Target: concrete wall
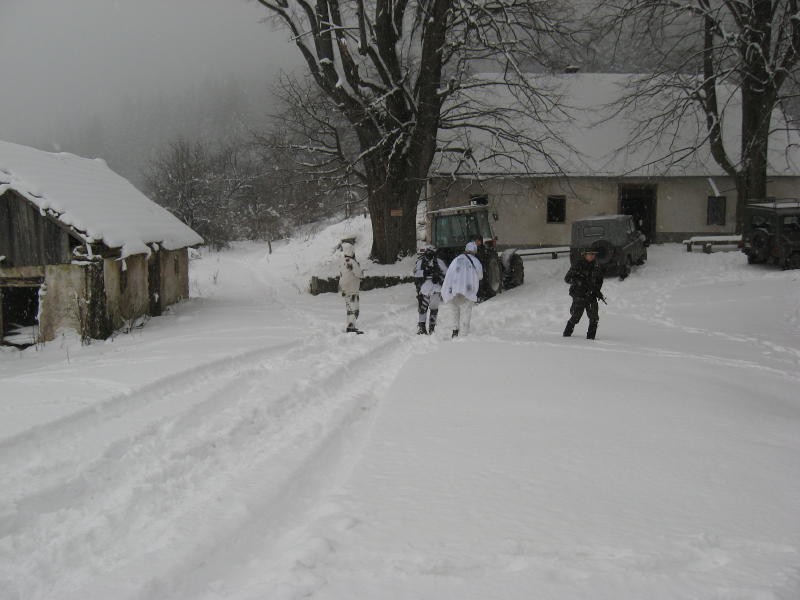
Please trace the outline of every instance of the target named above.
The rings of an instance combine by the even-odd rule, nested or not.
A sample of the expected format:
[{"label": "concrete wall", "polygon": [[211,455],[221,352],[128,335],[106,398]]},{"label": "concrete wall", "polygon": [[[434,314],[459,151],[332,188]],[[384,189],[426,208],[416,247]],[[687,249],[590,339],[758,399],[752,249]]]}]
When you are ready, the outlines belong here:
[{"label": "concrete wall", "polygon": [[[707,226],[708,196],[715,195],[706,177],[688,177],[684,178],[569,178],[511,178],[490,180],[478,184],[465,181],[447,182],[447,191],[444,182],[433,182],[429,188],[429,210],[468,204],[472,196],[484,195],[488,196],[490,213],[498,215],[492,224],[499,245],[520,247],[569,245],[571,221],[579,218],[603,214],[616,214],[619,210],[619,184],[644,184],[656,187],[656,207],[655,242],[680,241],[689,235],[733,233],[735,226],[736,190],[731,178],[715,177],[714,181],[722,196],[727,196],[725,226]],[[797,197],[800,193],[800,177],[773,178],[768,187],[769,194],[778,197]],[[566,197],[566,219],[564,223],[547,223],[547,198],[552,194]]]},{"label": "concrete wall", "polygon": [[111,325],[115,329],[122,327],[126,321],[147,314],[149,310],[147,258],[143,253],[125,258],[125,274],[123,275],[123,260],[111,259],[103,259],[103,277],[108,315]]},{"label": "concrete wall", "polygon": [[53,340],[60,329],[73,329],[81,333],[88,311],[87,267],[77,265],[60,264],[54,265],[22,267],[0,269],[0,277],[43,278],[46,285],[46,293],[40,296],[39,340],[44,341]]},{"label": "concrete wall", "polygon": [[41,340],[48,341],[54,339],[60,329],[73,329],[79,332],[85,327],[88,311],[87,269],[80,265],[48,265],[44,268],[47,287],[47,293],[41,300],[41,317],[39,325]]},{"label": "concrete wall", "polygon": [[158,259],[160,263],[160,290],[159,301],[162,309],[176,302],[189,296],[188,249],[184,248],[175,251],[162,250],[158,252]]},{"label": "concrete wall", "polygon": [[[43,278],[46,284],[46,293],[41,299],[39,329],[41,341],[53,340],[60,329],[73,329],[86,337],[105,338],[114,330],[124,326],[126,321],[150,313],[147,257],[142,254],[127,257],[124,277],[122,260],[104,259],[102,264],[61,264],[25,267],[0,267],[0,278]],[[158,301],[165,307],[189,296],[188,249],[161,251],[153,258],[159,261],[160,292]]]}]

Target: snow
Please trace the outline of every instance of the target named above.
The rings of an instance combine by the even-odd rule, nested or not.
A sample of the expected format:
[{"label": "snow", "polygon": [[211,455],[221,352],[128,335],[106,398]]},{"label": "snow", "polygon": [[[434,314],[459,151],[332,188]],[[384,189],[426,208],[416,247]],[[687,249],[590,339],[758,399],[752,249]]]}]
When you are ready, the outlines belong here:
[{"label": "snow", "polygon": [[569,306],[563,276],[569,259],[526,259],[526,284],[474,308],[472,334],[451,342],[444,320],[433,337],[417,336],[414,290],[410,284],[362,293],[361,337],[345,335],[344,302],[336,293],[312,297],[304,291],[309,277],[336,261],[338,241],[355,234],[357,256],[366,258],[371,241],[363,219],[352,219],[272,246],[241,244],[224,253],[196,253],[190,267],[192,297],[133,332],[84,346],[68,331],[58,341],[23,351],[0,348],[0,598],[224,599],[565,599],[796,599],[800,592],[800,399],[800,272],[747,264],[742,252],[687,253],[681,244],[650,246],[648,262],[623,281],[607,280],[597,341],[583,340],[584,321],[570,339],[560,337]]},{"label": "snow", "polygon": [[125,179],[115,173],[100,159],[88,159],[65,153],[52,153],[0,140],[0,196],[11,188],[31,202],[44,214],[50,210],[60,222],[72,227],[85,242],[101,241],[110,248],[120,248],[122,257],[140,253],[149,254],[148,243],[157,243],[169,250],[200,244],[203,239],[168,211],[150,200]]}]

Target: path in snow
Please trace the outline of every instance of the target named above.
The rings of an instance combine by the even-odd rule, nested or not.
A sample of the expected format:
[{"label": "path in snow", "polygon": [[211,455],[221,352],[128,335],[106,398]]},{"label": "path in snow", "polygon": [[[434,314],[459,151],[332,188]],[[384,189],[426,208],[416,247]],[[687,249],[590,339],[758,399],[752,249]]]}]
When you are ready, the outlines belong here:
[{"label": "path in snow", "polygon": [[[800,588],[785,565],[796,557],[796,529],[778,544],[786,498],[800,498],[791,483],[776,493],[768,487],[799,472],[786,469],[784,449],[793,445],[774,418],[789,415],[785,427],[796,432],[796,405],[780,402],[798,383],[800,318],[799,271],[789,274],[746,265],[741,255],[683,253],[680,245],[651,248],[651,259],[624,282],[608,280],[598,340],[569,339],[559,337],[567,316],[566,260],[528,260],[526,285],[476,307],[471,337],[446,344],[446,321],[434,338],[415,337],[415,302],[410,284],[362,295],[362,336],[344,336],[341,297],[303,295],[290,267],[256,249],[209,256],[194,266],[193,289],[203,297],[179,306],[138,333],[64,354],[57,346],[0,362],[3,389],[12,391],[0,437],[3,497],[0,501],[0,598],[283,598],[426,597],[487,598],[497,591],[486,582],[503,581],[505,598],[530,597],[530,582],[548,581],[554,597],[567,598],[601,580],[618,594],[633,578],[649,593],[659,577],[685,571],[707,572],[661,588],[666,599],[713,588],[727,571],[748,557],[755,565],[736,583],[750,591],[771,568],[787,590]],[[748,525],[721,540],[707,539],[666,510],[666,523],[681,533],[646,526],[647,511],[625,501],[626,468],[642,478],[652,461],[668,466],[683,443],[694,444],[736,483],[747,468],[761,468],[765,493],[753,490],[721,516],[721,527],[773,495],[775,506],[760,547]],[[732,422],[716,426],[724,447],[737,456],[732,465],[702,444],[702,419],[681,438],[664,438],[661,457],[639,435],[628,439],[613,421],[598,427],[585,400],[598,381],[571,380],[580,366],[616,375],[601,384],[609,416],[632,415],[638,432],[651,416],[668,423],[672,409],[699,402],[706,424],[720,410],[736,409]],[[584,503],[580,478],[610,465],[613,473],[595,482],[620,481],[620,497],[606,497],[584,546],[574,543],[577,521],[558,521],[570,509],[595,510]],[[737,491],[724,481],[702,482],[707,469],[698,465],[673,481],[701,491],[698,519],[709,520],[716,509],[705,505]],[[564,456],[576,479],[572,488],[546,459],[564,443],[555,432],[573,426],[580,432]],[[742,415],[758,414],[762,400],[768,412],[751,438],[739,439]],[[615,531],[614,500],[637,522],[627,536]],[[652,478],[642,506],[665,511],[653,492],[671,481]],[[748,448],[773,443],[776,467],[764,470],[765,450],[749,459]],[[457,392],[437,387],[443,375],[471,374]],[[709,398],[689,394],[693,380],[710,387]],[[531,395],[553,400],[526,414]],[[640,392],[649,407],[641,416],[632,411]],[[716,405],[726,385],[735,405]],[[632,446],[647,449],[638,460],[625,459]],[[609,394],[618,380],[625,381],[624,394]],[[555,427],[529,435],[545,419]],[[564,414],[563,393],[577,401]],[[525,479],[525,469],[538,470],[542,478]],[[689,500],[681,495],[681,507],[691,512]],[[508,413],[519,410],[517,428]]]}]

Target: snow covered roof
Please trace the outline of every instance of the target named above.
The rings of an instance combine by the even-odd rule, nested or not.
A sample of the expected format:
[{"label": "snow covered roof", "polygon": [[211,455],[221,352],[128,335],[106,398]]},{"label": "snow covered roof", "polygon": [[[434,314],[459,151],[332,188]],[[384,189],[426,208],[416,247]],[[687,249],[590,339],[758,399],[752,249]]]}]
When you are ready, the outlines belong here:
[{"label": "snow covered roof", "polygon": [[[629,176],[725,176],[724,172],[713,158],[707,142],[694,152],[688,152],[706,135],[705,116],[698,111],[685,110],[679,125],[670,129],[667,133],[634,146],[630,143],[635,131],[648,122],[652,125],[670,105],[669,95],[678,91],[667,89],[658,94],[643,95],[629,108],[621,110],[618,102],[631,93],[642,75],[628,74],[576,73],[533,77],[534,87],[551,98],[550,109],[535,113],[521,109],[521,101],[504,85],[491,85],[468,93],[473,101],[465,106],[508,107],[517,112],[513,115],[512,124],[515,129],[539,141],[552,160],[517,147],[510,141],[491,136],[484,129],[442,130],[440,137],[441,142],[471,147],[474,163],[459,165],[444,153],[433,169],[440,174],[473,173],[476,165],[482,174],[557,174],[553,161],[566,175],[600,177]],[[769,175],[800,175],[800,134],[778,128],[770,138]],[[725,146],[738,153],[741,128],[741,108],[732,89],[720,89]],[[777,112],[772,125],[784,123]],[[484,118],[484,125],[492,125],[493,116]],[[470,143],[464,144],[465,136]]]},{"label": "snow covered roof", "polygon": [[101,242],[110,248],[119,248],[122,256],[150,252],[147,244],[154,243],[171,250],[203,243],[202,237],[165,209],[149,199],[124,178],[113,172],[102,159],[88,159],[66,153],[51,153],[16,144],[0,141],[0,195],[11,189],[30,201],[42,212],[50,215],[69,227],[86,242]]}]

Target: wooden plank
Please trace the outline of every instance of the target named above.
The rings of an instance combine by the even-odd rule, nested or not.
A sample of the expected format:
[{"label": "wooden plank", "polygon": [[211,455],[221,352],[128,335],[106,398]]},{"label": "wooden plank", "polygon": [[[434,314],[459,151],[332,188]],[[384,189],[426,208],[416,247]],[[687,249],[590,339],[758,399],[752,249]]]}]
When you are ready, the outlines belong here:
[{"label": "wooden plank", "polygon": [[0,287],[36,287],[41,285],[44,281],[44,277],[0,277]]}]

